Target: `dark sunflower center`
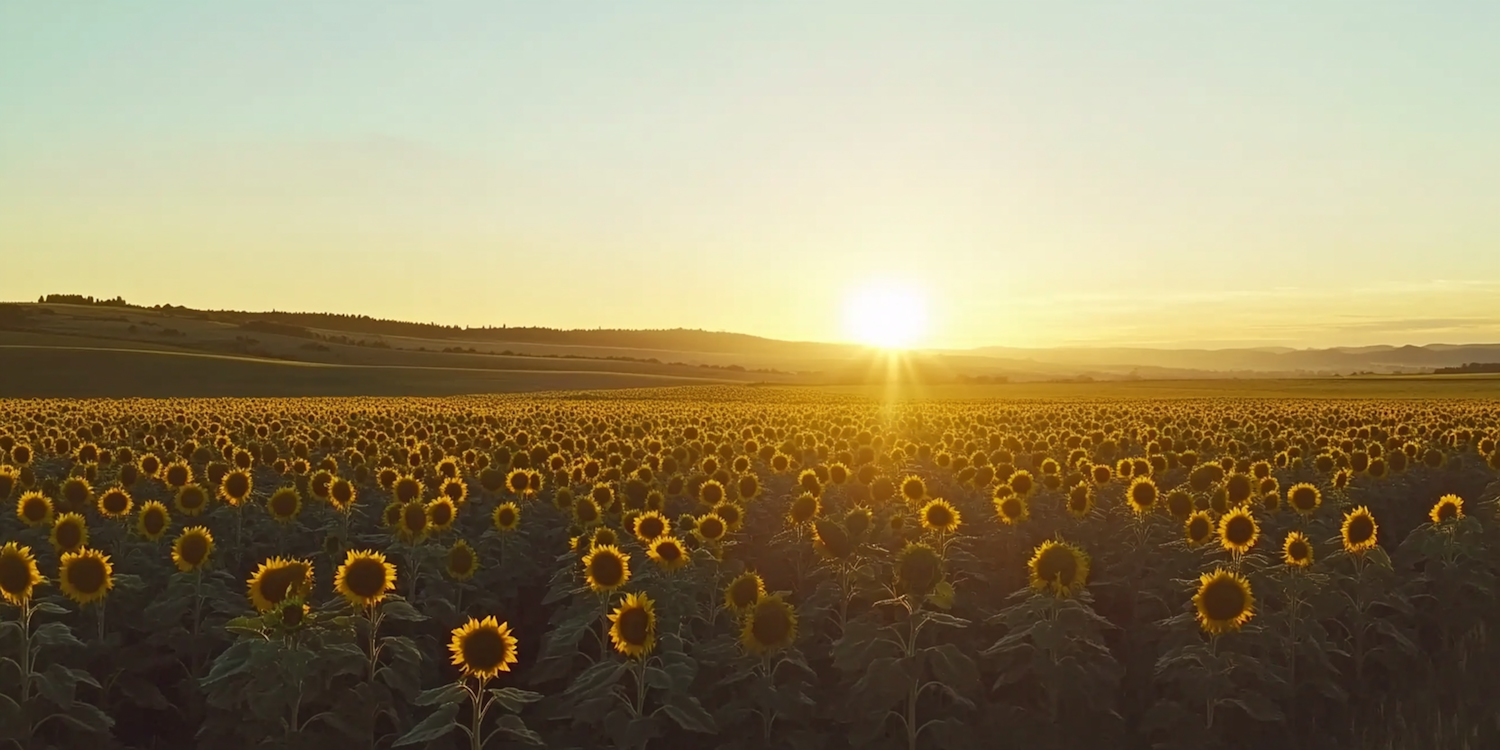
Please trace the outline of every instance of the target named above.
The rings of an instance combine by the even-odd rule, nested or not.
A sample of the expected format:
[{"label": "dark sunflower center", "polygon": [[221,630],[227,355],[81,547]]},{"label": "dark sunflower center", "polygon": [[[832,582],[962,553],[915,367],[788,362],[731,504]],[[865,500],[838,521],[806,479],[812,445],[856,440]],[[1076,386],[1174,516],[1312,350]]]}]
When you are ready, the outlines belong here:
[{"label": "dark sunflower center", "polygon": [[1010,484],[1012,491],[1018,494],[1023,495],[1027,494],[1033,488],[1033,483],[1029,475],[1019,474],[1012,477]]},{"label": "dark sunflower center", "polygon": [[1207,538],[1211,532],[1211,524],[1207,519],[1200,516],[1191,521],[1189,527],[1189,536],[1196,541],[1201,541]]},{"label": "dark sunflower center", "polygon": [[32,585],[31,568],[26,559],[18,554],[13,555],[7,554],[0,557],[0,590],[13,596],[18,596],[26,591]]},{"label": "dark sunflower center", "polygon": [[413,532],[420,531],[426,528],[428,520],[426,509],[416,505],[409,505],[404,510],[402,517],[406,529]]},{"label": "dark sunflower center", "polygon": [[188,470],[187,466],[177,465],[173,465],[167,469],[166,476],[167,485],[174,487],[179,487],[185,484],[189,481]]},{"label": "dark sunflower center", "polygon": [[200,489],[195,487],[186,489],[180,493],[178,502],[181,507],[187,510],[191,510],[201,508],[206,502],[206,494]]},{"label": "dark sunflower center", "polygon": [[385,518],[386,524],[392,526],[400,522],[403,516],[401,506],[397,505],[388,507],[385,512]]},{"label": "dark sunflower center", "polygon": [[1288,547],[1288,555],[1294,560],[1300,561],[1308,558],[1310,553],[1308,546],[1305,542],[1298,540],[1292,542]]},{"label": "dark sunflower center", "polygon": [[772,646],[784,643],[788,638],[792,627],[792,623],[783,605],[775,601],[767,601],[758,605],[754,611],[751,627],[752,636],[757,643],[768,646]]},{"label": "dark sunflower center", "polygon": [[1054,546],[1045,551],[1039,559],[1037,573],[1039,578],[1050,583],[1055,583],[1062,586],[1070,586],[1077,577],[1078,567],[1077,561],[1070,551],[1062,547]]},{"label": "dark sunflower center", "polygon": [[[79,481],[71,481],[64,484],[63,490],[65,499],[72,505],[76,507],[81,505],[87,501],[88,497],[88,487]],[[109,511],[112,512],[124,512],[122,511]]]},{"label": "dark sunflower center", "polygon": [[640,535],[647,539],[654,539],[662,535],[665,529],[662,519],[654,516],[642,517],[637,528]]},{"label": "dark sunflower center", "polygon": [[759,595],[759,589],[754,579],[746,577],[735,581],[730,588],[729,597],[735,608],[744,609],[755,603]]},{"label": "dark sunflower center", "polygon": [[644,607],[636,606],[627,609],[621,613],[617,621],[621,638],[627,643],[633,646],[644,646],[648,639],[650,624],[650,616]]},{"label": "dark sunflower center", "polygon": [[248,495],[250,490],[250,482],[247,475],[240,473],[236,473],[225,476],[225,491],[231,498],[242,499]]},{"label": "dark sunflower center", "polygon": [[1374,525],[1372,520],[1365,516],[1361,515],[1351,519],[1348,528],[1348,538],[1351,544],[1362,544],[1367,542],[1374,536]]},{"label": "dark sunflower center", "polygon": [[664,542],[657,545],[656,549],[658,556],[666,562],[675,562],[682,558],[682,549],[674,542]]},{"label": "dark sunflower center", "polygon": [[715,505],[723,499],[723,488],[716,483],[710,483],[703,486],[701,492],[701,498],[708,504]]},{"label": "dark sunflower center", "polygon": [[185,562],[195,566],[201,564],[208,552],[208,540],[200,534],[190,534],[183,537],[179,547],[179,555]]},{"label": "dark sunflower center", "polygon": [[514,525],[517,519],[515,510],[509,507],[502,507],[498,515],[499,522],[500,526],[508,528]]},{"label": "dark sunflower center", "polygon": [[464,573],[468,571],[472,568],[474,561],[473,554],[465,547],[455,547],[450,551],[449,560],[450,569],[458,573]]},{"label": "dark sunflower center", "polygon": [[524,474],[518,473],[512,475],[509,479],[509,485],[511,490],[516,493],[524,492],[529,486],[529,478]]},{"label": "dark sunflower center", "polygon": [[332,485],[330,492],[334,500],[342,505],[346,505],[352,500],[353,492],[353,486],[347,483],[341,482]]},{"label": "dark sunflower center", "polygon": [[271,509],[273,515],[283,518],[289,517],[296,512],[297,499],[290,493],[278,493],[272,498]]},{"label": "dark sunflower center", "polygon": [[32,497],[27,499],[22,508],[22,513],[26,520],[33,522],[39,522],[46,518],[47,507],[41,498]]},{"label": "dark sunflower center", "polygon": [[1228,621],[1236,619],[1244,613],[1247,604],[1245,593],[1237,581],[1227,578],[1221,578],[1210,582],[1204,588],[1202,598],[1205,614],[1209,619],[1217,621]]},{"label": "dark sunflower center", "polygon": [[[1001,512],[1007,518],[1012,519],[1016,519],[1020,517],[1022,509],[1021,502],[1016,498],[1012,497],[1003,501],[1001,505]],[[1079,506],[1082,507],[1082,502]]]},{"label": "dark sunflower center", "polygon": [[607,552],[602,552],[592,556],[590,560],[589,569],[590,578],[598,585],[604,587],[613,587],[621,584],[624,574],[624,568],[621,560],[617,555]]},{"label": "dark sunflower center", "polygon": [[475,672],[489,672],[497,669],[503,664],[508,652],[508,645],[499,632],[493,628],[482,627],[471,632],[464,637],[460,649],[464,664]]},{"label": "dark sunflower center", "polygon": [[1132,498],[1135,504],[1140,507],[1149,507],[1154,504],[1156,497],[1155,489],[1149,485],[1137,485],[1132,491]]},{"label": "dark sunflower center", "polygon": [[300,565],[287,565],[267,572],[263,576],[259,587],[262,597],[273,604],[279,603],[287,597],[290,590],[305,580],[306,572]]},{"label": "dark sunflower center", "polygon": [[164,528],[166,524],[166,518],[163,512],[156,508],[151,508],[146,511],[142,518],[142,525],[146,533],[153,536],[160,533]]},{"label": "dark sunflower center", "polygon": [[801,495],[794,502],[791,509],[791,515],[794,521],[799,523],[804,522],[812,518],[816,510],[816,500],[810,496],[806,495]]},{"label": "dark sunflower center", "polygon": [[1446,502],[1441,504],[1438,509],[1438,518],[1441,520],[1448,520],[1456,517],[1458,510],[1456,504]]},{"label": "dark sunflower center", "polygon": [[928,508],[927,517],[928,524],[936,528],[945,528],[953,524],[954,519],[952,510],[944,506],[939,505]]},{"label": "dark sunflower center", "polygon": [[740,520],[738,506],[731,503],[721,505],[715,509],[715,514],[720,516],[729,525],[733,525]]},{"label": "dark sunflower center", "polygon": [[1077,511],[1081,511],[1087,508],[1088,500],[1087,491],[1080,487],[1070,492],[1069,499],[1069,505],[1072,510]]},{"label": "dark sunflower center", "polygon": [[740,479],[738,487],[741,497],[750,497],[756,494],[758,490],[758,481],[753,477],[745,477]]},{"label": "dark sunflower center", "polygon": [[387,582],[387,571],[384,565],[379,560],[368,558],[357,558],[348,563],[345,573],[344,583],[350,591],[357,596],[364,599],[369,599],[377,596],[384,592]]},{"label": "dark sunflower center", "polygon": [[107,572],[103,562],[93,557],[82,557],[74,559],[65,572],[69,584],[82,594],[89,595],[99,592],[105,585]]},{"label": "dark sunflower center", "polygon": [[432,507],[432,524],[439,526],[446,526],[453,520],[453,510],[452,506],[446,503],[438,503]]},{"label": "dark sunflower center", "polygon": [[59,546],[65,550],[70,550],[74,549],[80,545],[82,541],[82,530],[76,522],[69,522],[57,525],[55,529],[56,538]]},{"label": "dark sunflower center", "polygon": [[714,516],[701,520],[697,528],[704,537],[711,540],[715,540],[719,538],[723,535],[725,528],[723,522]]},{"label": "dark sunflower center", "polygon": [[1227,521],[1225,528],[1225,537],[1230,543],[1242,546],[1250,543],[1255,531],[1253,520],[1244,516],[1234,516]]},{"label": "dark sunflower center", "polygon": [[128,510],[128,499],[123,493],[111,492],[105,495],[101,504],[104,510],[108,513],[114,515],[118,515],[124,513]]},{"label": "dark sunflower center", "polygon": [[922,498],[925,494],[925,485],[919,481],[908,481],[903,484],[902,489],[902,494],[907,498],[914,501]]},{"label": "dark sunflower center", "polygon": [[1177,517],[1185,517],[1191,513],[1193,508],[1191,497],[1185,493],[1173,493],[1168,496],[1167,503],[1168,509],[1171,514]]},{"label": "dark sunflower center", "polygon": [[597,505],[591,502],[580,502],[577,507],[576,515],[579,521],[586,524],[597,520],[599,513]]},{"label": "dark sunflower center", "polygon": [[1301,488],[1293,492],[1290,498],[1291,503],[1298,511],[1309,511],[1314,507],[1316,495],[1310,488]]},{"label": "dark sunflower center", "polygon": [[396,498],[402,502],[408,502],[416,498],[421,486],[416,481],[408,479],[401,479],[396,485]]},{"label": "dark sunflower center", "polygon": [[1229,501],[1236,504],[1244,502],[1250,497],[1251,491],[1251,484],[1248,476],[1236,474],[1230,479],[1226,487]]}]

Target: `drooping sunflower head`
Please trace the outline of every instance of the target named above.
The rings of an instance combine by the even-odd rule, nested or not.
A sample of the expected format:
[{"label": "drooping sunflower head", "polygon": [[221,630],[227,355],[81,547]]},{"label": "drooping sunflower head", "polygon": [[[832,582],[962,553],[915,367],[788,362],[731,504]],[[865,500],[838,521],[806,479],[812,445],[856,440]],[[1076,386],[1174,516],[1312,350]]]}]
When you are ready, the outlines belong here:
[{"label": "drooping sunflower head", "polygon": [[724,520],[715,514],[710,513],[696,519],[694,533],[702,540],[706,542],[717,542],[722,540],[728,532],[728,527]]},{"label": "drooping sunflower head", "polygon": [[1290,488],[1287,493],[1287,503],[1297,512],[1304,515],[1311,514],[1321,505],[1322,500],[1320,491],[1313,484],[1299,483]]},{"label": "drooping sunflower head", "polygon": [[170,525],[170,516],[165,505],[158,501],[152,500],[144,503],[137,517],[137,529],[144,538],[153,541],[160,539],[165,533]]},{"label": "drooping sunflower head", "polygon": [[1283,545],[1283,560],[1287,565],[1299,568],[1305,568],[1311,565],[1313,561],[1313,548],[1307,537],[1300,531],[1292,531],[1287,536]]},{"label": "drooping sunflower head", "polygon": [[219,486],[219,496],[227,504],[237,506],[248,500],[253,489],[253,483],[249,470],[242,468],[237,468],[227,473],[223,478]]},{"label": "drooping sunflower head", "polygon": [[1361,553],[1376,546],[1378,527],[1373,516],[1365,506],[1359,506],[1345,515],[1341,528],[1341,533],[1344,549],[1351,553]]},{"label": "drooping sunflower head", "polygon": [[858,538],[871,528],[873,521],[873,514],[869,508],[862,506],[855,506],[846,513],[844,519],[844,526],[851,538]]},{"label": "drooping sunflower head", "polygon": [[582,561],[586,581],[590,589],[598,593],[606,593],[616,590],[630,580],[629,555],[622,553],[618,548],[611,545],[600,545],[592,548]]},{"label": "drooping sunflower head", "polygon": [[648,549],[648,557],[662,569],[670,571],[679,569],[687,565],[691,559],[681,540],[671,536],[662,536],[650,541]]},{"label": "drooping sunflower head", "polygon": [[760,492],[760,486],[758,478],[755,474],[749,473],[745,473],[740,475],[736,481],[737,482],[738,496],[747,502],[755,498]]},{"label": "drooping sunflower head", "polygon": [[464,539],[458,539],[449,549],[446,556],[446,571],[449,577],[457,581],[464,581],[470,579],[477,572],[478,564],[478,558],[473,548]]},{"label": "drooping sunflower head", "polygon": [[1464,517],[1462,498],[1454,494],[1447,494],[1440,498],[1430,511],[1429,516],[1433,524],[1440,524],[1452,520],[1460,519]]},{"label": "drooping sunflower head", "polygon": [[1193,598],[1198,620],[1203,630],[1213,635],[1220,635],[1238,630],[1253,617],[1254,598],[1248,580],[1236,573],[1221,569],[1200,576],[1199,586]]},{"label": "drooping sunflower head", "polygon": [[70,553],[82,550],[87,544],[89,538],[87,525],[83,516],[77,513],[69,513],[58,514],[50,533],[50,540],[57,551],[61,553]]},{"label": "drooping sunflower head", "polygon": [[1243,555],[1253,547],[1259,538],[1259,524],[1246,507],[1236,506],[1220,519],[1218,530],[1221,544],[1224,549],[1236,555]]},{"label": "drooping sunflower head", "polygon": [[1132,480],[1127,492],[1127,501],[1131,509],[1138,515],[1147,513],[1154,509],[1158,499],[1159,491],[1154,481],[1146,476],[1138,476]]},{"label": "drooping sunflower head", "polygon": [[300,494],[295,487],[288,486],[276,490],[266,502],[266,509],[273,519],[281,523],[290,523],[296,520],[302,508],[302,503]]},{"label": "drooping sunflower head", "polygon": [[174,542],[171,554],[174,563],[180,572],[191,572],[205,565],[213,550],[214,540],[209,530],[201,526],[194,526],[183,529]]},{"label": "drooping sunflower head", "polygon": [[500,623],[491,615],[482,620],[470,618],[466,624],[452,631],[449,649],[452,654],[452,664],[459,667],[466,677],[473,677],[483,682],[494,677],[503,671],[510,671],[510,665],[517,663],[517,641],[511,632],[507,623]]},{"label": "drooping sunflower head", "polygon": [[900,488],[900,493],[905,500],[910,504],[914,505],[922,500],[926,497],[926,488],[925,483],[920,477],[913,475],[909,475],[901,481]]},{"label": "drooping sunflower head", "polygon": [[627,594],[620,605],[609,616],[611,642],[616,651],[630,658],[641,658],[650,653],[655,644],[656,616],[652,600],[643,593]]},{"label": "drooping sunflower head", "polygon": [[635,518],[633,526],[633,534],[643,543],[648,543],[652,540],[670,533],[670,522],[660,512],[652,510],[643,513]]},{"label": "drooping sunflower head", "polygon": [[726,608],[738,614],[747,613],[766,593],[762,579],[755,572],[745,572],[737,577],[725,588],[724,599]]},{"label": "drooping sunflower head", "polygon": [[1047,592],[1059,598],[1075,595],[1086,587],[1090,564],[1090,558],[1083,550],[1069,543],[1047,540],[1037,547],[1028,563],[1030,584],[1035,591]]},{"label": "drooping sunflower head", "polygon": [[838,523],[828,519],[819,519],[813,523],[814,536],[813,545],[815,550],[825,557],[832,559],[846,559],[854,553],[854,546],[846,529]]},{"label": "drooping sunflower head", "polygon": [[908,543],[898,554],[895,567],[897,582],[905,593],[920,598],[927,596],[943,577],[943,567],[941,558],[935,549],[925,543]]},{"label": "drooping sunflower head", "polygon": [[100,514],[108,518],[122,518],[130,513],[134,505],[134,501],[128,492],[120,487],[112,487],[98,496],[97,503]]},{"label": "drooping sunflower head", "polygon": [[399,521],[396,528],[399,536],[404,540],[410,543],[424,538],[430,529],[430,521],[428,505],[419,499],[414,499],[401,505]]},{"label": "drooping sunflower head", "polygon": [[64,553],[60,559],[58,579],[63,593],[80,605],[86,605],[103,599],[113,587],[113,571],[109,556],[95,550],[85,548],[75,552]]},{"label": "drooping sunflower head", "polygon": [[17,501],[17,516],[26,526],[34,528],[45,526],[52,523],[54,518],[54,507],[51,499],[41,492],[29,491],[22,494]]},{"label": "drooping sunflower head", "polygon": [[792,525],[796,526],[809,523],[821,513],[821,503],[818,497],[809,492],[803,492],[792,501],[789,510],[788,517]]},{"label": "drooping sunflower head", "polygon": [[0,594],[6,602],[18,607],[25,607],[33,595],[34,588],[44,582],[30,548],[10,541],[0,548]]},{"label": "drooping sunflower head", "polygon": [[1194,511],[1184,523],[1185,538],[1190,546],[1198,546],[1207,542],[1215,534],[1215,527],[1210,515],[1205,511]]},{"label": "drooping sunflower head", "polygon": [[759,655],[771,654],[793,646],[797,636],[797,615],[792,606],[778,595],[761,596],[758,601],[750,607],[744,619],[741,634],[741,643],[748,652]]},{"label": "drooping sunflower head", "polygon": [[303,599],[311,592],[313,575],[311,563],[305,560],[287,559],[276,557],[263,562],[251,576],[247,585],[249,598],[259,613],[271,612],[285,599],[294,598]]},{"label": "drooping sunflower head", "polygon": [[805,469],[799,474],[798,481],[798,487],[804,492],[815,496],[816,497],[821,496],[823,489],[823,481],[816,469]]},{"label": "drooping sunflower head", "polygon": [[456,517],[457,509],[453,501],[445,496],[440,496],[427,504],[429,523],[432,531],[441,532],[448,530],[453,524]]},{"label": "drooping sunflower head", "polygon": [[371,607],[383,600],[387,591],[394,590],[396,581],[396,570],[380,552],[349,550],[344,561],[335,573],[334,588],[355,608]]},{"label": "drooping sunflower head", "polygon": [[580,526],[585,528],[600,521],[602,513],[599,506],[592,496],[585,495],[577,498],[574,503],[572,508],[575,522]]},{"label": "drooping sunflower head", "polygon": [[922,507],[920,515],[923,528],[927,530],[945,534],[955,533],[960,524],[961,520],[959,511],[944,499],[933,499]]},{"label": "drooping sunflower head", "polygon": [[504,533],[513,532],[519,527],[521,512],[518,506],[513,502],[508,501],[497,505],[492,514],[492,522],[497,531]]},{"label": "drooping sunflower head", "polygon": [[1067,509],[1070,515],[1076,518],[1083,518],[1089,515],[1094,506],[1094,488],[1087,483],[1079,482],[1069,489],[1067,501]]}]

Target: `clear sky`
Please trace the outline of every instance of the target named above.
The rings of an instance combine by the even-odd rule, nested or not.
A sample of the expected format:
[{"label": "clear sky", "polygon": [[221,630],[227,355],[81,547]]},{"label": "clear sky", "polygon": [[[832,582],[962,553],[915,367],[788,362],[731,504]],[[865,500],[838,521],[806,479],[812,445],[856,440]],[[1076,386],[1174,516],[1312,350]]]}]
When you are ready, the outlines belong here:
[{"label": "clear sky", "polygon": [[1500,1],[1218,0],[1059,2],[704,2],[700,0],[605,2],[29,2],[0,0],[0,300],[66,292],[216,308],[321,310],[455,324],[707,328],[813,341],[868,338],[846,310],[869,311],[878,289],[925,304],[927,324],[915,343],[936,346],[1346,344],[1500,342]]}]

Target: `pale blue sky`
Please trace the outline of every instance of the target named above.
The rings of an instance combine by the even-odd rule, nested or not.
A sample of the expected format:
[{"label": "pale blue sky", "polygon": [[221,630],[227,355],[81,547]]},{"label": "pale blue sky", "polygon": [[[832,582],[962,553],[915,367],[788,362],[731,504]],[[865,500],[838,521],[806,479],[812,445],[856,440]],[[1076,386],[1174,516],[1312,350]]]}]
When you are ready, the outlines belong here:
[{"label": "pale blue sky", "polygon": [[1163,345],[1428,343],[1500,339],[1500,2],[493,2],[0,2],[0,299],[64,291],[211,307],[325,310],[460,324],[713,328],[800,339],[846,339],[845,301],[869,283],[910,283],[929,299],[929,345],[1120,343]]}]

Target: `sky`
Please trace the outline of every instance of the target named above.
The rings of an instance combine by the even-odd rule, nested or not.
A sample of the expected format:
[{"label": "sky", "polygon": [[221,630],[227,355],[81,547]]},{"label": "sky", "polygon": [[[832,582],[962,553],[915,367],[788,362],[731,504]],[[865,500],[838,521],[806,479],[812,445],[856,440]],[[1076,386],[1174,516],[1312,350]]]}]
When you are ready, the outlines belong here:
[{"label": "sky", "polygon": [[905,320],[911,344],[932,347],[1121,345],[1230,347],[1500,342],[1500,4],[1491,0],[1172,0],[1075,2],[675,1],[589,2],[28,2],[0,0],[0,300],[72,293],[211,308],[326,311],[462,325],[716,329],[798,340],[851,341]]}]

